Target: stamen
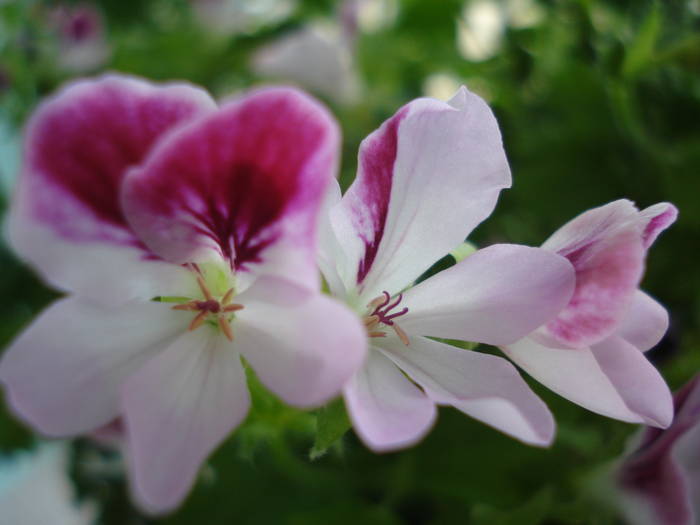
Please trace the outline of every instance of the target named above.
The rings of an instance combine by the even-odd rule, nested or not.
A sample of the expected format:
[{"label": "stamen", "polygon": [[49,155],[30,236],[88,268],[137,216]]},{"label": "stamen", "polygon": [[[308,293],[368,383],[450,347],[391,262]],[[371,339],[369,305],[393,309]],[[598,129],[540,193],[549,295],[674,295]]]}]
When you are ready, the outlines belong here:
[{"label": "stamen", "polygon": [[213,301],[214,299],[206,284],[204,280],[201,276],[197,276],[197,282],[201,290],[207,301]]},{"label": "stamen", "polygon": [[234,289],[230,288],[225,294],[222,299],[221,301],[221,305],[226,306],[230,303],[234,293]]},{"label": "stamen", "polygon": [[234,339],[233,331],[230,324],[223,316],[218,316],[218,322],[219,326],[224,334],[231,343]]},{"label": "stamen", "polygon": [[193,319],[188,328],[189,331],[193,331],[195,330],[203,324],[205,320],[208,313],[208,312],[209,311],[203,310]]},{"label": "stamen", "polygon": [[386,333],[385,332],[377,331],[371,331],[373,332],[368,332],[368,336],[371,338],[381,338],[386,337]]},{"label": "stamen", "polygon": [[410,341],[405,331],[398,326],[398,324],[394,323],[391,325],[396,334],[399,338],[404,344],[404,345],[409,346]]},{"label": "stamen", "polygon": [[172,306],[173,311],[174,310],[179,310],[194,311],[199,310],[199,309],[195,301],[189,301],[191,302],[180,304],[179,304]]},{"label": "stamen", "polygon": [[233,312],[238,311],[244,309],[244,305],[233,303],[235,304],[231,304],[227,305],[223,308],[223,312]]}]

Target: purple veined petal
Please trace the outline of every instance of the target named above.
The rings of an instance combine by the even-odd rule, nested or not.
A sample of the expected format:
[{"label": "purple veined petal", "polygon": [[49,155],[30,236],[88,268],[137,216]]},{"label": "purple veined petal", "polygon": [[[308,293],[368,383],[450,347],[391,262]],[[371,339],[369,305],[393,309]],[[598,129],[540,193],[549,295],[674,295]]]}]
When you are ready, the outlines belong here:
[{"label": "purple veined petal", "polygon": [[358,177],[332,212],[333,227],[346,252],[341,274],[348,290],[360,287],[363,297],[370,299],[385,290],[393,294],[410,284],[436,261],[462,242],[473,229],[492,212],[501,189],[511,186],[511,178],[497,123],[490,109],[482,99],[462,88],[449,103],[428,99],[418,99],[406,105],[363,141],[360,147]]},{"label": "purple veined petal", "polygon": [[508,357],[535,379],[563,397],[587,409],[611,418],[633,423],[643,423],[660,427],[668,426],[673,416],[673,409],[668,388],[659,374],[639,350],[619,337],[611,337],[589,349],[552,348],[527,338],[501,348]]},{"label": "purple veined petal", "polygon": [[648,249],[654,242],[660,233],[667,229],[670,225],[674,223],[678,215],[678,209],[673,205],[669,203],[659,203],[642,210],[639,214],[643,224],[643,239],[644,247]]},{"label": "purple veined petal", "polygon": [[366,332],[357,315],[340,303],[326,296],[314,293],[300,297],[297,291],[278,286],[277,295],[291,292],[291,297],[270,302],[263,300],[265,295],[257,291],[262,287],[270,288],[269,277],[261,277],[239,298],[246,308],[237,313],[232,325],[235,339],[235,346],[250,364],[262,382],[274,393],[291,405],[305,407],[317,406],[338,395],[345,384],[360,367],[366,355],[367,347]]},{"label": "purple veined petal", "polygon": [[408,308],[408,312],[400,318],[401,327],[409,333],[487,343],[495,345],[514,342],[555,316],[569,302],[575,281],[573,268],[565,258],[539,248],[501,244],[480,250],[454,266],[435,275],[405,292],[401,306]]},{"label": "purple veined petal", "polygon": [[696,424],[684,435],[679,438],[675,448],[672,453],[674,461],[682,467],[684,475],[687,481],[686,496],[692,510],[692,518],[690,523],[692,523],[700,517],[700,424]]},{"label": "purple veined petal", "polygon": [[365,364],[353,377],[344,390],[344,399],[355,431],[365,444],[375,452],[385,452],[409,447],[420,441],[434,424],[437,414],[435,403],[431,400],[417,387],[388,359],[379,350],[371,349]]},{"label": "purple veined petal", "polygon": [[[44,278],[59,289],[73,292],[98,300],[114,301],[153,297],[153,276],[168,272],[145,247],[127,224],[120,203],[120,189],[124,175],[129,167],[141,162],[154,143],[167,132],[198,115],[214,109],[215,103],[204,91],[186,84],[155,85],[135,78],[116,75],[107,75],[99,78],[71,83],[37,109],[27,127],[23,168],[9,216],[9,233],[14,249],[38,269]],[[148,263],[160,268],[150,269]]]},{"label": "purple veined petal", "polygon": [[547,406],[530,389],[512,364],[500,357],[461,349],[419,336],[410,336],[410,343],[408,347],[394,337],[383,338],[379,343],[382,352],[423,388],[430,399],[437,403],[451,405],[463,412],[525,443],[540,446],[549,446],[553,440],[555,428],[553,418]]},{"label": "purple veined petal", "polygon": [[126,427],[132,490],[135,498],[149,513],[162,513],[173,509],[182,501],[193,484],[204,460],[247,415],[250,402],[245,375],[238,354],[227,340],[206,326],[181,336],[168,348],[154,357],[124,383],[122,401]]},{"label": "purple veined petal", "polygon": [[622,321],[616,334],[643,352],[652,348],[661,341],[669,326],[669,318],[668,313],[664,307],[644,292],[637,290],[626,316]]},{"label": "purple veined petal", "polygon": [[219,111],[182,128],[159,144],[141,167],[130,172],[124,185],[123,203],[129,222],[149,247],[166,260],[177,263],[196,262],[222,257],[240,274],[277,274],[313,286],[319,284],[315,261],[317,219],[327,186],[335,172],[338,154],[339,132],[331,114],[317,102],[301,92],[291,88],[265,88],[222,106]]},{"label": "purple veined petal", "polygon": [[571,301],[554,320],[550,321],[543,330],[543,336],[573,348],[583,348],[600,341],[614,333],[619,323],[625,315],[641,279],[644,267],[645,250],[642,241],[642,227],[639,220],[639,212],[629,200],[618,200],[601,207],[592,209],[580,215],[555,232],[541,247],[568,258],[576,270],[576,287]]},{"label": "purple veined petal", "polygon": [[188,326],[181,314],[160,303],[134,303],[117,308],[102,308],[76,298],[68,298],[57,301],[49,307],[12,343],[0,362],[0,377],[7,391],[9,403],[18,414],[44,434],[51,436],[67,436],[86,432],[109,422],[119,415],[119,390],[123,381],[149,358],[172,342]]}]

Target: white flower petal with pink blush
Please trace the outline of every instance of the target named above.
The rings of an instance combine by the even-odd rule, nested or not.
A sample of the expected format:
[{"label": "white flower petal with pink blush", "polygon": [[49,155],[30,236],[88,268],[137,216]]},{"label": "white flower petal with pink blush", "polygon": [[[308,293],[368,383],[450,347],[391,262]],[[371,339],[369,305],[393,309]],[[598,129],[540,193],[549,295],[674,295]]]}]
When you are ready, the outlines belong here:
[{"label": "white flower petal with pink blush", "polygon": [[620,200],[585,212],[562,227],[542,246],[569,259],[576,271],[576,289],[570,302],[558,315],[524,339],[501,347],[507,356],[537,380],[564,397],[594,412],[625,421],[664,427],[669,425],[673,417],[671,394],[663,379],[642,353],[658,343],[668,328],[668,314],[660,304],[638,289],[644,266],[646,251],[659,234],[675,220],[678,211],[669,203],[660,203],[640,212],[630,201]]},{"label": "white flower petal with pink blush", "polygon": [[291,87],[261,89],[216,109],[208,98],[205,110],[191,111],[156,141],[170,115],[161,111],[171,97],[203,93],[190,88],[161,88],[115,76],[74,84],[39,110],[29,131],[27,159],[14,213],[14,242],[53,282],[77,295],[54,304],[12,344],[0,363],[0,376],[18,413],[45,434],[60,435],[89,432],[121,416],[127,431],[127,447],[134,497],[150,513],[168,512],[180,503],[195,480],[200,465],[247,413],[249,402],[241,353],[271,390],[296,406],[318,406],[338,394],[363,361],[367,346],[363,327],[352,311],[319,294],[315,258],[318,215],[336,166],[339,136],[333,119],[319,103]]},{"label": "white flower petal with pink blush", "polygon": [[433,423],[435,404],[448,404],[529,444],[549,445],[554,433],[553,419],[546,406],[529,389],[514,367],[502,358],[460,349],[425,338],[429,336],[495,344],[516,341],[555,315],[570,301],[575,277],[571,264],[563,257],[542,249],[500,244],[472,254],[458,264],[410,288],[431,265],[461,244],[469,233],[492,212],[501,189],[510,187],[510,174],[496,120],[483,100],[463,88],[447,103],[423,98],[407,104],[361,143],[357,178],[342,198],[334,185],[327,196],[328,220],[321,227],[320,267],[333,294],[345,300],[363,320],[372,348],[371,356],[345,389],[345,402],[358,435],[372,450],[385,451],[409,446],[421,439]]}]

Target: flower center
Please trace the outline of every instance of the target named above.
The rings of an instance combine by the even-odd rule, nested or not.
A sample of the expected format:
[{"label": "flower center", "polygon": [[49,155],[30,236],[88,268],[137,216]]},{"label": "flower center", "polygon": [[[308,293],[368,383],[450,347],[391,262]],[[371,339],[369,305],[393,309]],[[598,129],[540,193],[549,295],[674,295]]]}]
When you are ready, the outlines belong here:
[{"label": "flower center", "polygon": [[197,283],[203,295],[204,300],[191,300],[171,307],[175,310],[198,312],[189,325],[188,330],[193,331],[199,327],[207,321],[211,321],[219,327],[229,341],[233,341],[234,336],[231,324],[235,312],[244,309],[243,305],[230,302],[234,295],[234,288],[230,288],[218,299],[214,296],[198,268],[193,265],[193,269],[197,274]]},{"label": "flower center", "polygon": [[367,306],[367,313],[363,318],[363,322],[370,338],[387,337],[383,327],[391,327],[402,342],[407,346],[409,345],[409,339],[407,335],[394,320],[410,311],[406,306],[399,311],[391,312],[402,302],[402,293],[391,303],[391,297],[388,292],[384,291],[381,295],[372,300]]}]

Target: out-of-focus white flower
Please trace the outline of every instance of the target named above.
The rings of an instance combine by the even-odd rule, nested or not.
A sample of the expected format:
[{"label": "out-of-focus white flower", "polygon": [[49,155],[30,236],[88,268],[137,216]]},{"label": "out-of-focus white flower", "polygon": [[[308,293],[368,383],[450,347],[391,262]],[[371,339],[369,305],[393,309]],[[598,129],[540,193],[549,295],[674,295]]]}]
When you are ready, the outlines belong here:
[{"label": "out-of-focus white flower", "polygon": [[482,61],[493,57],[499,49],[506,25],[506,15],[500,4],[492,0],[478,0],[465,5],[461,17],[458,21],[457,42],[459,52],[465,59],[473,61]]},{"label": "out-of-focus white flower", "polygon": [[358,25],[363,32],[369,33],[373,33],[391,26],[397,18],[398,12],[398,4],[396,0],[356,0],[357,16]]},{"label": "out-of-focus white flower", "polygon": [[273,24],[286,18],[296,9],[296,0],[191,0],[191,4],[195,14],[200,23],[213,32],[222,35],[252,32],[267,25]]},{"label": "out-of-focus white flower", "polygon": [[357,98],[359,91],[359,80],[353,65],[351,52],[337,25],[330,23],[317,22],[293,33],[289,34],[270,44],[261,48],[254,56],[252,66],[257,74],[271,79],[294,82],[316,93],[327,97],[339,103],[351,103]]},{"label": "out-of-focus white flower", "polygon": [[86,525],[94,523],[97,513],[96,506],[91,503],[79,504],[75,499],[74,489],[67,474],[68,460],[68,447],[66,442],[40,445],[36,451],[19,453],[12,457],[0,460],[0,523],[10,525]]},{"label": "out-of-focus white flower", "polygon": [[534,0],[508,0],[506,4],[506,13],[509,26],[515,28],[523,28],[535,26],[543,20],[545,12],[541,5]]},{"label": "out-of-focus white flower", "polygon": [[58,41],[58,64],[60,68],[73,72],[83,72],[93,70],[105,63],[109,56],[110,49],[105,37],[104,24],[102,15],[95,7],[88,5],[77,5],[75,6],[59,6],[50,12],[49,21],[56,34]]},{"label": "out-of-focus white flower", "polygon": [[445,101],[450,99],[459,88],[461,84],[457,77],[449,73],[435,73],[428,76],[423,83],[423,93],[425,96]]}]

